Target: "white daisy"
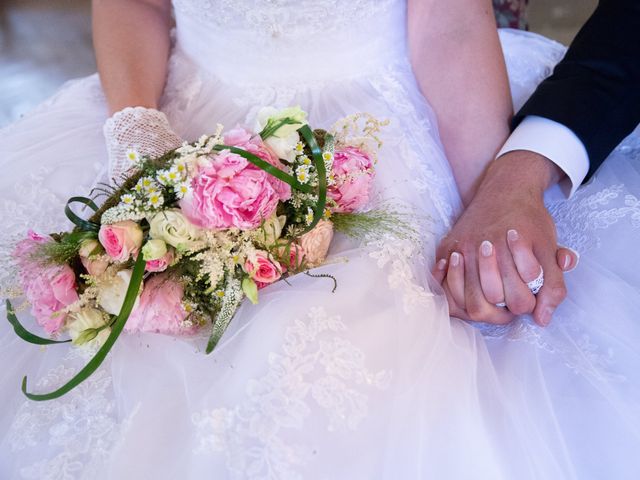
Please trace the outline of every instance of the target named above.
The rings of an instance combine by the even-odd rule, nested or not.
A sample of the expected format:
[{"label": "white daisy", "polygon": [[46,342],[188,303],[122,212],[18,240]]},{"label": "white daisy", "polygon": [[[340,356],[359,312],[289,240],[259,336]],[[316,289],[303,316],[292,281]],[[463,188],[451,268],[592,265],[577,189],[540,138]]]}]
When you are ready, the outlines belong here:
[{"label": "white daisy", "polygon": [[139,162],[139,156],[138,152],[134,149],[128,149],[125,154],[127,159],[133,163],[135,163]]}]

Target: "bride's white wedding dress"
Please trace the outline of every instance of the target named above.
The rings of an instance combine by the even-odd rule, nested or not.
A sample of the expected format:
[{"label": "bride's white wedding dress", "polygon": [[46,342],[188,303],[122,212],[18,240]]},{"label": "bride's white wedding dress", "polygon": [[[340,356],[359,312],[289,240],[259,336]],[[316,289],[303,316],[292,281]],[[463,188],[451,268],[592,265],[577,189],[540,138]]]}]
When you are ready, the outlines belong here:
[{"label": "bride's white wedding dress", "polygon": [[[263,290],[259,305],[244,304],[213,355],[203,354],[204,339],[179,339],[153,334],[123,335],[97,374],[67,395],[53,402],[30,402],[19,392],[22,375],[28,374],[32,391],[47,391],[61,384],[87,360],[80,350],[65,346],[35,347],[18,340],[7,322],[0,322],[0,478],[7,479],[403,479],[640,479],[640,301],[637,238],[640,221],[640,143],[634,135],[615,151],[593,181],[569,201],[549,199],[562,242],[582,252],[579,268],[566,276],[570,294],[546,330],[523,317],[508,327],[482,328],[448,317],[445,299],[428,275],[437,241],[451,226],[461,205],[438,135],[434,115],[417,88],[406,54],[404,0],[371,0],[175,0],[176,42],[162,105],[176,131],[186,140],[214,130],[217,121],[229,127],[249,121],[260,106],[302,105],[314,127],[328,127],[342,115],[364,111],[391,121],[384,133],[376,183],[379,198],[416,207],[422,220],[424,245],[399,241],[360,246],[340,238],[331,255],[332,264],[317,270],[335,276],[339,284],[334,294],[328,280],[301,275]],[[0,132],[0,239],[5,245],[31,228],[43,233],[67,228],[62,205],[73,194],[86,194],[106,173],[106,152],[102,131],[108,110],[96,75],[70,83],[30,115]],[[532,34],[504,30],[502,37],[516,109],[563,55],[564,47]],[[8,283],[12,274],[6,246],[0,255],[2,282]]]}]

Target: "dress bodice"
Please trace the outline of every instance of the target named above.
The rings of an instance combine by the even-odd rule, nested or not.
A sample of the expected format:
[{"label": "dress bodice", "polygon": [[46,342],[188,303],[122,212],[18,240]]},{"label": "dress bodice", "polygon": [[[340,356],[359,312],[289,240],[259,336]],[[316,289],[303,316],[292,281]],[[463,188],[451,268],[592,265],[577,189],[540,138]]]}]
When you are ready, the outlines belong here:
[{"label": "dress bodice", "polygon": [[241,80],[256,80],[262,82],[296,80],[309,80],[313,78],[364,74],[377,66],[388,64],[395,59],[405,57],[405,0],[174,0],[178,46],[204,68]]}]

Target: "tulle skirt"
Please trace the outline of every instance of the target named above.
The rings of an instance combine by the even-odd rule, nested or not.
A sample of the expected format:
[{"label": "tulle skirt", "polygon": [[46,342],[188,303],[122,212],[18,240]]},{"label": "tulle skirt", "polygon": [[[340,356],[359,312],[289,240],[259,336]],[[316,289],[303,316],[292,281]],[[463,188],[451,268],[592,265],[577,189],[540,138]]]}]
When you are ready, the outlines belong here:
[{"label": "tulle skirt", "polygon": [[[635,247],[640,223],[640,141],[633,134],[611,156],[592,181],[567,202],[551,191],[547,203],[558,223],[560,241],[582,253],[579,268],[567,275],[569,295],[545,330],[523,317],[506,327],[480,327],[449,317],[443,293],[429,276],[436,244],[460,212],[460,200],[440,143],[433,113],[419,92],[408,64],[390,65],[377,74],[326,83],[279,86],[239,85],[201,71],[178,48],[173,54],[162,108],[179,134],[189,140],[214,130],[217,122],[229,127],[249,121],[260,106],[299,104],[310,113],[311,126],[326,128],[343,115],[364,111],[389,121],[377,167],[376,200],[411,212],[422,238],[360,243],[338,237],[326,265],[313,271],[337,278],[337,290],[328,279],[300,275],[262,290],[259,305],[243,304],[214,353],[204,355],[205,338],[173,338],[155,334],[123,335],[101,368],[89,380],[59,400],[41,403],[25,400],[18,386],[27,373],[31,390],[48,391],[63,383],[87,361],[88,352],[63,346],[37,347],[21,342],[6,322],[0,326],[0,363],[4,370],[0,383],[0,477],[29,479],[192,478],[313,479],[350,478],[632,479],[640,476],[640,321],[640,277]],[[106,152],[101,130],[108,111],[96,75],[70,83],[30,115],[0,132],[0,188],[2,284],[12,280],[8,244],[31,228],[44,233],[67,228],[62,207],[69,196],[86,193],[106,176]],[[563,47],[532,34],[501,32],[516,109],[563,55]],[[25,310],[19,314],[29,329],[38,329]]]}]

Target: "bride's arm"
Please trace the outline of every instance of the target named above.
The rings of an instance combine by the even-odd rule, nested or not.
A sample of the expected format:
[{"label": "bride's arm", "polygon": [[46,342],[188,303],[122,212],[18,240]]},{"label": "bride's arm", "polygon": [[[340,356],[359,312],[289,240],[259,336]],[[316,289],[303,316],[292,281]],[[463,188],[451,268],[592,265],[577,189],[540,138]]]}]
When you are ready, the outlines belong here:
[{"label": "bride's arm", "polygon": [[128,106],[139,106],[157,109],[160,97],[164,88],[170,44],[171,6],[170,0],[93,0],[93,25],[94,45],[101,81],[111,113],[117,112]]},{"label": "bride's arm", "polygon": [[471,201],[479,180],[486,167],[501,147],[509,134],[509,121],[512,114],[512,106],[505,64],[497,33],[491,0],[408,0],[408,26],[409,44],[413,68],[421,90],[435,111],[441,138],[465,205]]}]

